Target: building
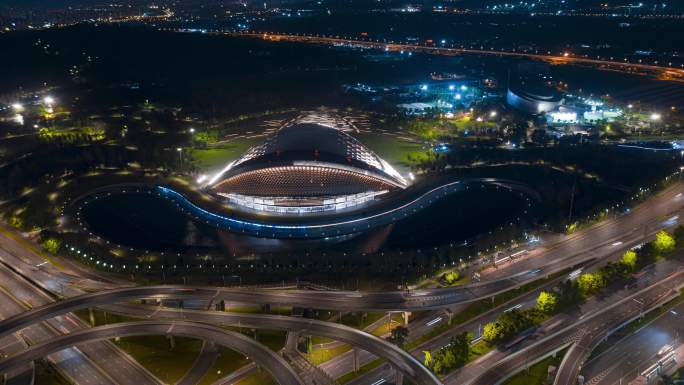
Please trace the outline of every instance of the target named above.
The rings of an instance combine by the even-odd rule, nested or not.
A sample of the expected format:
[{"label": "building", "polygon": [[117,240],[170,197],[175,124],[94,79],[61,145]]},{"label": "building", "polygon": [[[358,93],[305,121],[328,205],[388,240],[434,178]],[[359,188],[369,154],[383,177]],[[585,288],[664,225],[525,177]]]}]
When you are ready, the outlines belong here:
[{"label": "building", "polygon": [[522,83],[509,86],[507,93],[507,103],[514,108],[533,115],[554,111],[561,105],[562,99],[560,94],[549,87],[534,86]]},{"label": "building", "polygon": [[263,144],[250,148],[241,157],[230,163],[204,186],[204,190],[217,199],[229,204],[236,210],[246,213],[268,214],[272,216],[291,217],[311,216],[341,212],[348,213],[380,202],[388,193],[406,188],[408,182],[389,164],[347,133],[329,126],[313,123],[301,123],[283,127],[267,139]]}]

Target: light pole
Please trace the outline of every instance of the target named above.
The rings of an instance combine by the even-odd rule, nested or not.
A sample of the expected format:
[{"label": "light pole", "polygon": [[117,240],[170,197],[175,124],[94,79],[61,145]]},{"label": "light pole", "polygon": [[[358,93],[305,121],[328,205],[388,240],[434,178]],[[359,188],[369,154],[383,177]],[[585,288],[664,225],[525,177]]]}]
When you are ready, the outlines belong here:
[{"label": "light pole", "polygon": [[177,150],[176,151],[178,152],[179,156],[179,167],[182,168],[182,149],[183,148],[179,147],[175,149]]}]

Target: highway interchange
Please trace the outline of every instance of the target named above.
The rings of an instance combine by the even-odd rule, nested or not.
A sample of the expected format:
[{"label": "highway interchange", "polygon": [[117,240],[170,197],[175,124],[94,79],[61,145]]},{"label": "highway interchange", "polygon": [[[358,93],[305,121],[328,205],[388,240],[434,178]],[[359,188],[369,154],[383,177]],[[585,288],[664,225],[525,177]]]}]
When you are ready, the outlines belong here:
[{"label": "highway interchange", "polygon": [[[535,257],[508,264],[483,276],[483,282],[457,288],[371,293],[347,291],[269,290],[236,288],[172,286],[130,287],[129,283],[111,279],[99,280],[97,275],[72,266],[61,269],[49,264],[22,241],[3,233],[0,238],[0,306],[0,314],[4,320],[0,325],[0,341],[11,341],[0,348],[7,360],[25,350],[17,335],[33,347],[53,341],[66,349],[45,351],[61,373],[74,382],[88,384],[134,383],[141,384],[160,382],[108,340],[80,345],[78,338],[62,345],[57,342],[67,334],[88,335],[90,329],[68,311],[89,306],[99,306],[111,312],[153,319],[160,325],[195,321],[227,325],[243,324],[259,328],[286,330],[331,337],[372,353],[366,357],[382,356],[405,377],[418,384],[436,384],[441,382],[422,366],[416,358],[370,334],[338,324],[292,317],[210,311],[205,309],[185,310],[136,304],[131,303],[131,299],[148,298],[160,299],[185,298],[214,302],[220,300],[253,304],[296,306],[306,308],[346,311],[429,311],[427,318],[444,313],[444,309],[458,310],[465,304],[497,294],[579,264],[615,257],[627,248],[649,239],[657,230],[677,225],[672,219],[684,206],[684,184],[676,183],[628,212],[618,215],[542,248]],[[533,362],[563,348],[571,347],[560,368],[557,383],[573,383],[591,349],[613,329],[639,315],[644,309],[667,301],[684,282],[684,273],[674,269],[667,277],[648,285],[620,294],[623,298],[612,306],[599,306],[562,327],[549,327],[548,333],[520,348],[516,353],[496,352],[507,357],[489,366],[477,363],[444,378],[444,383],[496,384]],[[389,379],[386,367],[382,366],[355,381],[360,384]],[[428,342],[431,350],[444,346],[451,333],[447,333]],[[424,333],[425,318],[418,318],[409,324],[412,333]],[[16,384],[15,372],[25,376],[31,369],[23,359],[21,370],[8,372],[8,378]],[[497,313],[493,312],[460,327],[469,329]],[[201,339],[201,333],[187,332]]]}]

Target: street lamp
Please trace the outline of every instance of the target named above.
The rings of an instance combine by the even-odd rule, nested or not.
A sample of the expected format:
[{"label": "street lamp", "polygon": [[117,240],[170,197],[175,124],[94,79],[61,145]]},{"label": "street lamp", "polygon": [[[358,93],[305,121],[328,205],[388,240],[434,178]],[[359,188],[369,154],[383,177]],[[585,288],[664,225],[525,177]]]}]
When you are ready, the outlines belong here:
[{"label": "street lamp", "polygon": [[650,119],[653,121],[659,121],[661,119],[661,115],[658,113],[653,113],[650,115]]},{"label": "street lamp", "polygon": [[20,103],[14,103],[13,102],[12,107],[15,111],[16,112],[23,112],[24,110],[24,106]]},{"label": "street lamp", "polygon": [[182,168],[182,149],[183,148],[179,147],[177,148],[176,149],[177,153],[178,151],[179,157],[179,163]]}]

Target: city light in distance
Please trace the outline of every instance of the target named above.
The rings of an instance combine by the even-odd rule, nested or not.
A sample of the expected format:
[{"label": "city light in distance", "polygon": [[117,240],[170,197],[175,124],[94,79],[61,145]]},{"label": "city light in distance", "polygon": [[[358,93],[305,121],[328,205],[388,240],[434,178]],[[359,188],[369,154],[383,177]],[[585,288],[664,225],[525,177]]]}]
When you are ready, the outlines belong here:
[{"label": "city light in distance", "polygon": [[55,103],[55,99],[51,96],[46,96],[43,100],[44,104],[45,104],[49,106],[54,104]]},{"label": "city light in distance", "polygon": [[658,113],[653,113],[650,115],[650,119],[653,121],[657,121],[661,119],[661,115]]},{"label": "city light in distance", "polygon": [[24,111],[24,106],[20,103],[14,103],[13,105],[12,103],[12,107],[16,112],[20,112]]}]

